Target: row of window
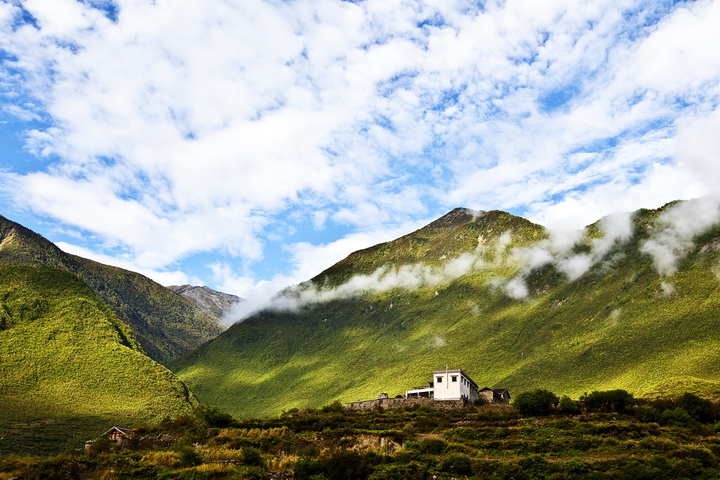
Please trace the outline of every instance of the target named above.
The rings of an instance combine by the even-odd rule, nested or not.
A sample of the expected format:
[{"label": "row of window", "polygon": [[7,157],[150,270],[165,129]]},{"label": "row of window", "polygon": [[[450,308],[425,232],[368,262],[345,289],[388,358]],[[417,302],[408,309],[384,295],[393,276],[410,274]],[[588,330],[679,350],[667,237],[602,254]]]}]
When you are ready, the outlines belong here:
[{"label": "row of window", "polygon": [[[456,383],[457,383],[458,379],[458,375],[451,375],[450,378],[451,378],[451,382]],[[464,385],[469,386],[469,382],[465,377],[461,377],[461,380]],[[436,383],[442,383],[443,377],[441,376],[437,376],[436,379]]]}]

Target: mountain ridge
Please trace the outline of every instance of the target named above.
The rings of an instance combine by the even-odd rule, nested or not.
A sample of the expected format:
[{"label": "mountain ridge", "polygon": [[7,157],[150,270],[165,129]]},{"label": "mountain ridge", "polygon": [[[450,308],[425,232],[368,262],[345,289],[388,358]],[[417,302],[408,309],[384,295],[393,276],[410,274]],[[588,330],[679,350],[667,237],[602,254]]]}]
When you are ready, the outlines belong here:
[{"label": "mountain ridge", "polygon": [[44,265],[62,269],[79,277],[134,331],[144,350],[150,357],[165,364],[177,356],[188,352],[221,332],[220,317],[161,285],[138,273],[100,263],[64,252],[50,241],[27,228],[0,215],[0,264],[17,264]]},{"label": "mountain ridge", "polygon": [[[238,416],[268,416],[286,409],[318,406],[336,399],[343,401],[371,398],[378,392],[401,393],[407,387],[425,382],[428,373],[446,364],[466,370],[480,384],[522,390],[540,386],[576,396],[589,389],[625,388],[639,395],[672,378],[696,377],[708,382],[720,381],[720,360],[710,353],[720,348],[720,290],[715,272],[720,256],[705,244],[720,237],[720,227],[717,223],[705,230],[671,275],[659,274],[647,245],[665,231],[666,215],[679,204],[672,203],[655,210],[643,209],[622,218],[605,218],[586,227],[570,244],[561,248],[546,228],[502,211],[489,211],[475,216],[457,209],[425,227],[397,239],[355,252],[299,287],[297,299],[306,291],[317,298],[290,308],[269,309],[229,328],[226,332],[170,365],[203,401],[214,403]],[[344,292],[347,285],[357,285],[352,294],[326,295],[330,292]],[[685,349],[684,358],[672,355],[677,348]],[[699,205],[685,202],[687,209]]]}]

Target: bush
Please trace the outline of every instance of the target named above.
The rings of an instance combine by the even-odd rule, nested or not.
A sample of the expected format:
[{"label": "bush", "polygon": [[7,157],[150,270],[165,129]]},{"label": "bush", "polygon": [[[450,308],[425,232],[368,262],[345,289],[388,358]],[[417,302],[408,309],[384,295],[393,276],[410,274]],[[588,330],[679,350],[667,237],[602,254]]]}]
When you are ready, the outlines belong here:
[{"label": "bush", "polygon": [[578,402],[573,400],[569,397],[566,394],[559,398],[558,409],[561,413],[568,414],[576,414],[580,413],[580,406]]},{"label": "bush", "polygon": [[548,415],[552,409],[559,401],[558,397],[553,393],[545,389],[537,389],[535,390],[521,393],[517,395],[513,403],[514,407],[523,415]]},{"label": "bush", "polygon": [[202,462],[201,458],[197,451],[189,445],[182,443],[178,443],[173,446],[173,451],[177,452],[179,457],[179,467],[190,467],[198,465]]},{"label": "bush", "polygon": [[319,462],[305,459],[301,459],[295,464],[294,473],[294,478],[297,480],[309,480],[313,477],[316,477],[323,474],[323,467]]},{"label": "bush", "polygon": [[624,390],[619,389],[608,391],[594,391],[589,394],[584,395],[579,399],[590,411],[603,412],[612,412],[623,413],[626,409],[634,404],[635,400],[632,394]]},{"label": "bush", "polygon": [[420,442],[419,448],[421,452],[425,454],[436,455],[442,455],[448,449],[448,445],[445,441],[438,439],[425,439]]},{"label": "bush", "polygon": [[363,455],[356,452],[347,451],[338,453],[322,462],[323,472],[328,479],[333,480],[363,480],[367,478],[372,471],[372,467]]},{"label": "bush", "polygon": [[321,408],[321,412],[326,413],[330,413],[332,412],[337,413],[344,412],[344,408],[342,403],[338,400],[336,400],[336,401],[328,405],[326,405]]},{"label": "bush", "polygon": [[198,412],[208,426],[218,428],[225,428],[230,426],[235,422],[232,416],[216,407],[206,406],[198,408]]},{"label": "bush", "polygon": [[691,393],[686,393],[677,400],[676,406],[682,408],[694,419],[704,423],[708,423],[715,420],[714,405],[709,401]]},{"label": "bush", "polygon": [[404,464],[397,463],[383,464],[376,467],[368,478],[368,480],[412,480],[416,479],[421,480],[427,478],[427,470],[425,466],[415,461]]},{"label": "bush", "polygon": [[471,460],[466,455],[458,454],[453,454],[441,463],[440,468],[442,471],[460,475],[472,475],[473,472]]},{"label": "bush", "polygon": [[678,407],[674,409],[669,409],[664,411],[661,416],[661,420],[663,424],[667,425],[682,426],[689,426],[693,425],[695,421],[688,413],[685,409]]},{"label": "bush", "polygon": [[648,423],[653,422],[661,422],[661,415],[656,408],[650,405],[640,405],[638,412],[638,416],[640,421]]},{"label": "bush", "polygon": [[257,448],[251,447],[245,447],[242,452],[242,460],[243,464],[250,466],[262,466],[264,462],[261,453]]}]

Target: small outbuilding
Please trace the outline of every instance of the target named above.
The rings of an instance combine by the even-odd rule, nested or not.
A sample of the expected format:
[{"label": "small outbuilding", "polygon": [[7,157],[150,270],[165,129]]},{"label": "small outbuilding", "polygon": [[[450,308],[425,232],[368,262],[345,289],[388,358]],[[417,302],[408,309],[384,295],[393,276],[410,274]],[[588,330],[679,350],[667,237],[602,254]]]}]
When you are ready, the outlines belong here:
[{"label": "small outbuilding", "polygon": [[510,395],[508,390],[504,388],[497,389],[493,389],[488,387],[484,387],[479,390],[479,398],[483,400],[487,404],[510,404]]},{"label": "small outbuilding", "polygon": [[101,435],[98,439],[90,440],[85,443],[85,449],[89,449],[99,439],[106,439],[115,444],[118,448],[122,449],[127,446],[133,434],[133,429],[114,426],[113,427]]}]

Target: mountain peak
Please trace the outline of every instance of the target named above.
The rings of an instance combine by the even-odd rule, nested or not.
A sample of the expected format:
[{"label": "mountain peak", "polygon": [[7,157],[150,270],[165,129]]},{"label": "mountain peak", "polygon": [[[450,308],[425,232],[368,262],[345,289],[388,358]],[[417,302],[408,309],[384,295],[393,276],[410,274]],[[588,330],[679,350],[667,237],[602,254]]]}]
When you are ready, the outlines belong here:
[{"label": "mountain peak", "polygon": [[208,312],[220,318],[226,310],[244,300],[240,297],[215,290],[205,286],[179,285],[167,286],[167,288],[197,304],[200,309]]},{"label": "mountain peak", "polygon": [[484,211],[476,211],[468,208],[458,207],[449,212],[436,220],[427,225],[424,229],[446,228],[467,223],[473,220],[484,213]]}]

